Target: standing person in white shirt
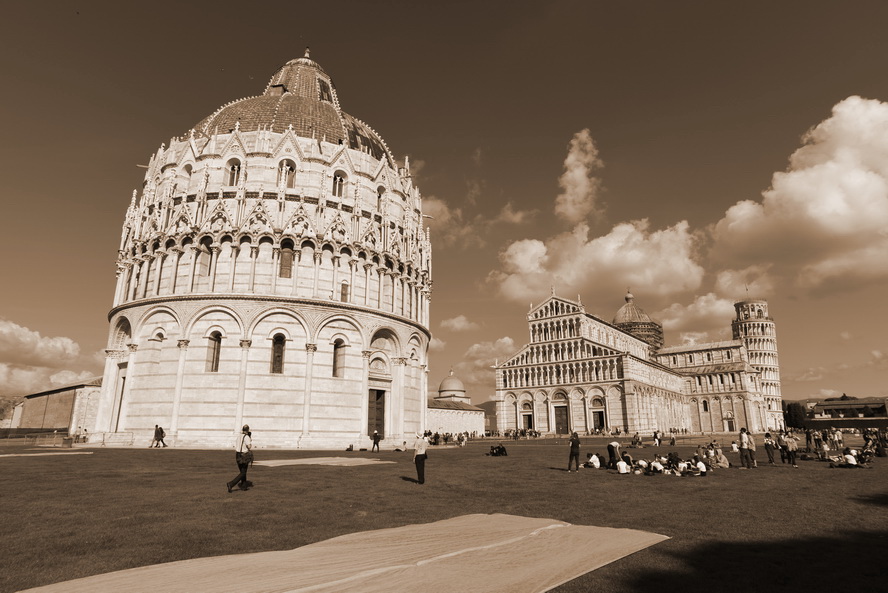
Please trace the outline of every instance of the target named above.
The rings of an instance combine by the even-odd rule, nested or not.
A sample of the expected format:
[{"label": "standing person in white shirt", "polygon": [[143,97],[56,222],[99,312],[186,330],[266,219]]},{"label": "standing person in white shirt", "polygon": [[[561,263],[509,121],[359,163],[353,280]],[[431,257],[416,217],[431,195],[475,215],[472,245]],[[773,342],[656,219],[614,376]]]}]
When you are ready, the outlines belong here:
[{"label": "standing person in white shirt", "polygon": [[427,451],[428,442],[425,437],[418,433],[417,434],[413,447],[414,451],[413,459],[416,466],[418,484],[424,484],[424,468],[427,457],[426,449]]},{"label": "standing person in white shirt", "polygon": [[249,425],[244,425],[242,429],[242,433],[237,437],[235,445],[236,457],[236,462],[240,473],[231,481],[227,483],[227,489],[229,494],[236,485],[242,490],[246,490],[253,485],[247,478],[247,471],[253,460],[251,433]]}]

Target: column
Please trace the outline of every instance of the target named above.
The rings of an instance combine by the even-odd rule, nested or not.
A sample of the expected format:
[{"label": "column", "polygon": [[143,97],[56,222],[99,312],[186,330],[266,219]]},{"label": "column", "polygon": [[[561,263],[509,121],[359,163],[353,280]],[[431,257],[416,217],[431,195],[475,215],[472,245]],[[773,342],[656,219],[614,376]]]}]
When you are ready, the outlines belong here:
[{"label": "column", "polygon": [[332,280],[333,300],[339,300],[341,294],[340,290],[338,276],[339,266],[341,255],[334,255],[332,258],[333,273]]},{"label": "column", "polygon": [[155,254],[155,260],[156,264],[155,269],[155,276],[153,296],[158,296],[160,293],[160,284],[162,280],[162,274],[163,264],[165,260],[165,252],[161,251],[157,251]]},{"label": "column", "polygon": [[243,422],[243,415],[245,394],[247,371],[249,349],[252,344],[252,340],[240,339],[241,357],[239,372],[238,392],[237,399],[236,414],[233,429],[236,433],[240,432]]},{"label": "column", "polygon": [[355,298],[355,291],[356,287],[355,280],[355,273],[357,265],[357,259],[353,257],[349,260],[350,276],[350,281],[348,299],[348,303],[354,303],[356,299]]},{"label": "column", "polygon": [[218,256],[220,251],[220,246],[215,244],[210,247],[211,253],[209,276],[209,292],[215,292]]},{"label": "column", "polygon": [[314,268],[313,269],[313,273],[312,298],[318,298],[318,285],[320,266],[322,259],[322,252],[315,251],[313,259]]},{"label": "column", "polygon": [[303,400],[303,423],[302,432],[303,436],[309,436],[310,409],[311,405],[311,390],[313,371],[313,361],[314,355],[317,349],[317,345],[306,343],[307,359],[306,366],[305,389]]},{"label": "column", "polygon": [[280,271],[279,272],[280,251],[280,247],[274,247],[272,251],[272,264],[271,289],[271,293],[275,294],[276,291],[277,281]]},{"label": "column", "polygon": [[233,292],[238,258],[240,252],[240,248],[231,243],[229,260],[230,262],[228,288],[229,292]]},{"label": "column", "polygon": [[[404,432],[405,370],[407,362],[407,358],[396,358],[393,360],[395,368],[395,373],[393,373],[392,390],[392,398],[386,398],[386,417],[391,419],[390,425],[392,429],[397,431],[396,434],[403,438]],[[387,428],[386,434],[391,434]]]},{"label": "column", "polygon": [[302,253],[302,249],[294,247],[292,269],[292,273],[290,295],[293,296],[298,296],[298,280]]},{"label": "column", "polygon": [[127,300],[131,301],[135,299],[136,291],[140,278],[139,274],[140,266],[139,262],[134,261],[131,265],[128,286]]},{"label": "column", "polygon": [[189,249],[191,253],[191,264],[189,269],[188,292],[190,293],[194,291],[194,281],[196,273],[197,262],[198,256],[198,249],[195,245],[190,245],[186,248]]},{"label": "column", "polygon": [[104,352],[106,357],[102,381],[102,388],[94,426],[89,429],[95,433],[108,432],[112,430],[111,422],[113,417],[114,399],[116,395],[117,385],[117,376],[119,368],[119,361],[126,357],[127,352],[123,350],[106,349]]},{"label": "column", "polygon": [[382,310],[382,305],[384,290],[383,291],[384,273],[385,267],[378,267],[377,270],[378,283],[377,288],[377,301],[376,305],[377,309]]},{"label": "column", "polygon": [[177,436],[180,406],[181,402],[182,391],[184,380],[184,373],[186,361],[187,349],[190,341],[182,339],[177,341],[177,346],[179,349],[179,356],[176,379],[173,404],[172,415],[170,426],[170,432],[172,436]]},{"label": "column", "polygon": [[120,427],[126,427],[125,405],[129,400],[129,395],[131,391],[133,381],[135,378],[134,368],[135,356],[138,348],[138,344],[127,344],[129,351],[127,359],[127,379],[125,383],[123,392],[120,399],[120,408],[117,416],[118,418],[116,425],[113,429],[113,432],[117,432]]},{"label": "column", "polygon": [[255,281],[256,263],[258,258],[259,248],[258,246],[250,245],[250,251],[251,263],[249,281],[248,292],[254,292]]},{"label": "column", "polygon": [[173,254],[173,264],[171,269],[170,280],[169,294],[174,294],[176,289],[179,264],[183,250],[175,246],[172,250]]},{"label": "column", "polygon": [[370,271],[372,267],[372,264],[368,263],[364,264],[365,274],[364,297],[364,305],[369,307],[370,281]]},{"label": "column", "polygon": [[368,408],[369,404],[369,363],[372,351],[368,350],[361,351],[362,359],[362,394],[361,425],[360,433],[361,437],[365,437],[369,438],[368,429],[369,412]]}]

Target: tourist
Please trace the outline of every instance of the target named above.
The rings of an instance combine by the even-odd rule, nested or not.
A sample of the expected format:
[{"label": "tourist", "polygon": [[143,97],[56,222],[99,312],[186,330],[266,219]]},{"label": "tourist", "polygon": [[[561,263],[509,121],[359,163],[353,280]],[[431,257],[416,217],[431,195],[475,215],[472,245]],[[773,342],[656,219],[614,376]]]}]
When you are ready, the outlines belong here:
[{"label": "tourist", "polygon": [[167,447],[164,441],[165,436],[165,432],[162,427],[155,425],[154,436],[152,443],[149,447],[163,447]]},{"label": "tourist", "polygon": [[749,447],[750,438],[746,428],[744,427],[740,429],[739,441],[739,449],[741,461],[740,469],[750,469],[753,467]]},{"label": "tourist", "polygon": [[428,442],[425,437],[417,433],[413,447],[414,451],[413,459],[416,467],[417,477],[416,483],[423,484],[425,480],[424,473],[425,462],[427,458],[427,450]]},{"label": "tourist", "polygon": [[674,447],[676,444],[676,436],[674,432],[672,431],[670,431],[670,446]]},{"label": "tourist", "polygon": [[567,470],[570,474],[572,462],[575,467],[575,472],[579,470],[580,440],[577,432],[572,432],[569,441],[569,458]]},{"label": "tourist", "polygon": [[595,453],[590,453],[587,457],[587,461],[584,465],[588,468],[597,469],[601,469],[601,458]]},{"label": "tourist", "polygon": [[250,465],[253,461],[252,443],[250,427],[247,425],[243,425],[241,434],[237,437],[235,445],[236,457],[236,462],[240,473],[231,481],[227,483],[227,489],[230,494],[236,485],[242,490],[246,490],[254,484],[247,480],[247,472]]},{"label": "tourist", "polygon": [[706,477],[707,473],[707,466],[699,456],[695,455],[693,460],[694,474],[702,477]]},{"label": "tourist", "polygon": [[781,461],[784,465],[787,461],[786,442],[785,435],[785,431],[780,431],[777,436],[776,443],[778,449],[780,453]]},{"label": "tourist", "polygon": [[756,445],[754,437],[752,433],[748,432],[747,434],[748,438],[748,442],[749,454],[752,465],[753,468],[757,468],[756,451]]},{"label": "tourist", "polygon": [[381,435],[375,429],[372,436],[372,441],[371,452],[375,450],[375,451],[379,452],[379,444],[381,439]]},{"label": "tourist", "polygon": [[796,462],[796,458],[798,447],[798,439],[793,435],[791,431],[784,432],[784,438],[786,445],[786,451],[788,463],[789,463],[795,468],[799,468]]},{"label": "tourist", "polygon": [[769,465],[776,465],[774,459],[774,450],[776,447],[776,443],[772,437],[771,432],[766,432],[764,436],[764,445],[769,462]]},{"label": "tourist", "polygon": [[616,469],[616,465],[620,456],[620,444],[618,441],[614,440],[607,445],[608,455],[609,455],[608,464],[608,468],[612,469]]},{"label": "tourist", "polygon": [[713,468],[728,468],[732,466],[729,461],[720,448],[715,449],[715,454],[712,463]]},{"label": "tourist", "polygon": [[630,474],[631,465],[625,461],[625,458],[621,458],[620,460],[616,462],[616,468],[619,474]]}]

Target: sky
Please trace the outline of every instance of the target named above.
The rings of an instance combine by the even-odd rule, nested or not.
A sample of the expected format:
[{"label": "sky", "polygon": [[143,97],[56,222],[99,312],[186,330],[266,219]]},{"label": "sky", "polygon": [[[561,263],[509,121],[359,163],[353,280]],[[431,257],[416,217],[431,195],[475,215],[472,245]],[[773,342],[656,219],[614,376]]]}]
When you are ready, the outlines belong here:
[{"label": "sky", "polygon": [[159,2],[14,3],[5,7],[0,30],[0,111],[4,126],[0,150],[0,395],[31,393],[101,374],[115,280],[115,259],[125,210],[152,153],[227,102],[260,93],[275,70],[310,46],[311,56],[333,77],[343,110],[376,128],[398,159],[409,157],[432,232],[434,286],[431,305],[430,392],[453,369],[476,404],[490,399],[495,389],[491,365],[516,353],[529,339],[525,313],[552,293],[582,301],[588,312],[610,321],[630,288],[638,305],[664,325],[667,345],[729,339],[734,300],[765,297],[776,325],[784,398],[888,396],[888,82],[886,74],[888,3],[862,1],[702,2],[400,2]]}]

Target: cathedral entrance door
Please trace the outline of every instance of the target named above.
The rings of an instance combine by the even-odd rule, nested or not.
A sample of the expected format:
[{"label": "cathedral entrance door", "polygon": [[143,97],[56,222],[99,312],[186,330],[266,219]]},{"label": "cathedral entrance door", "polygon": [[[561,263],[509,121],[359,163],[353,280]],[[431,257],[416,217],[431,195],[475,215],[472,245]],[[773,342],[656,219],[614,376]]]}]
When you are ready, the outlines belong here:
[{"label": "cathedral entrance door", "polygon": [[593,411],[593,428],[600,429],[605,428],[604,421],[604,411]]},{"label": "cathedral entrance door", "polygon": [[567,406],[554,406],[555,430],[556,434],[569,434],[568,417],[568,410]]},{"label": "cathedral entrance door", "polygon": [[729,432],[734,432],[735,430],[734,418],[730,418],[725,421],[726,425],[726,431]]},{"label": "cathedral entrance door", "polygon": [[372,435],[374,431],[378,432],[384,439],[385,415],[385,390],[370,389],[368,396],[368,435]]},{"label": "cathedral entrance door", "polygon": [[532,414],[522,414],[522,428],[526,430],[533,430],[534,428],[533,422],[533,418]]}]

